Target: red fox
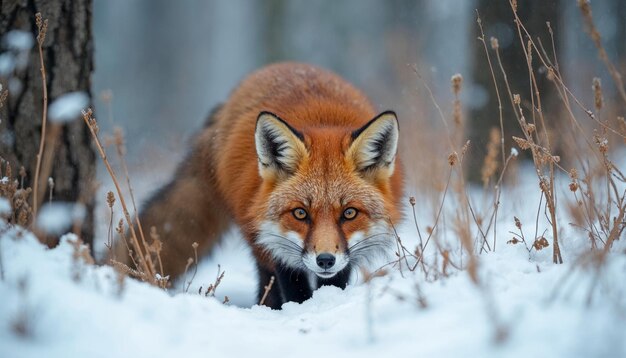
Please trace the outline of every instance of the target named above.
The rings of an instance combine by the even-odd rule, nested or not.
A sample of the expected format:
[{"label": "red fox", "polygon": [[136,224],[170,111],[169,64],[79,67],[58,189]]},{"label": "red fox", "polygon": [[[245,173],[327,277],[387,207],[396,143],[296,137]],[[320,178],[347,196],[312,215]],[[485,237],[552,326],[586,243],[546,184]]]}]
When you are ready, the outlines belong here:
[{"label": "red fox", "polygon": [[237,224],[252,250],[259,273],[258,290],[260,299],[272,275],[276,280],[264,303],[277,310],[286,301],[302,302],[312,296],[312,290],[325,284],[345,288],[355,267],[388,250],[394,244],[391,223],[400,219],[400,202],[403,189],[401,168],[396,157],[399,134],[395,112],[387,111],[377,114],[367,97],[336,74],[310,65],[294,63],[278,63],[261,69],[244,79],[224,104],[212,113],[206,125],[194,141],[190,154],[180,165],[175,178],[148,201],[139,216],[144,227],[155,227],[163,242],[162,256],[165,273],[175,277],[183,272],[194,241],[199,244],[199,253],[207,253],[231,223]]}]

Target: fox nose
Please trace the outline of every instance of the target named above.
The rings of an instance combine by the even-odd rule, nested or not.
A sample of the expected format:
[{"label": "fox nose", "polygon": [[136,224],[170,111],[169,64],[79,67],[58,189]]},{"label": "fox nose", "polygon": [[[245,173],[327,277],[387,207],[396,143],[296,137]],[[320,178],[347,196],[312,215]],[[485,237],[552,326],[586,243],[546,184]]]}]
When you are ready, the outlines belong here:
[{"label": "fox nose", "polygon": [[325,270],[326,270],[332,267],[335,263],[335,256],[331,254],[327,253],[323,253],[319,255],[318,255],[316,259],[317,265]]}]

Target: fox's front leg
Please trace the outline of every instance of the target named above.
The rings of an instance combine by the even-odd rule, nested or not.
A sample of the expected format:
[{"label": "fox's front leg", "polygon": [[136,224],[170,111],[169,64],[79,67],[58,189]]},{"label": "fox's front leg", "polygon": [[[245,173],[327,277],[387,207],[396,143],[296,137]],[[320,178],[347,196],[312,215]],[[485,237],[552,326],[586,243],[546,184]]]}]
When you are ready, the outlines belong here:
[{"label": "fox's front leg", "polygon": [[[277,265],[274,270],[269,270],[258,264],[259,279],[258,290],[258,302],[273,309],[280,309],[283,303],[288,302],[294,302],[301,303],[312,297],[312,290],[309,279],[304,271],[292,269],[281,265]],[[274,282],[270,288],[267,287],[271,281],[271,277],[274,277]]]},{"label": "fox's front leg", "polygon": [[284,302],[280,290],[279,286],[276,281],[276,277],[273,271],[267,269],[260,265],[257,265],[258,274],[257,303],[264,305],[272,309],[279,310]]},{"label": "fox's front leg", "polygon": [[312,288],[309,280],[308,273],[304,272],[303,270],[293,269],[280,264],[276,266],[275,275],[278,286],[285,302],[293,301],[294,302],[301,303],[312,297]]}]

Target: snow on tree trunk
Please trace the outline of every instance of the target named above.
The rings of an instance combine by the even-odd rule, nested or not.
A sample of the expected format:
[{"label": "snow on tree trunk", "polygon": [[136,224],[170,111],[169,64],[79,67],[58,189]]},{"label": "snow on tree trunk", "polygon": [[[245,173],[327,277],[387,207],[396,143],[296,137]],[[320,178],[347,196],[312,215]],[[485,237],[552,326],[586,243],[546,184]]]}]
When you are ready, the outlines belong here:
[{"label": "snow on tree trunk", "polygon": [[[16,174],[21,165],[28,172],[23,185],[33,187],[37,154],[41,136],[43,102],[42,81],[38,50],[36,44],[37,28],[34,15],[39,11],[44,19],[48,19],[48,27],[43,47],[43,59],[46,69],[48,97],[48,103],[53,103],[55,99],[69,92],[83,92],[91,100],[91,76],[93,69],[92,0],[36,0],[31,1],[6,1],[1,4],[0,33],[4,35],[13,30],[19,30],[23,34],[32,34],[33,45],[24,68],[17,66],[9,73],[0,73],[0,82],[4,90],[9,89],[8,98],[0,110],[0,156],[11,164]],[[48,177],[52,177],[54,181],[52,200],[82,203],[87,210],[82,223],[75,228],[86,243],[93,242],[93,221],[95,162],[95,154],[92,149],[88,130],[82,121],[77,120],[67,123],[61,123],[57,138],[50,173],[41,172],[38,200],[46,203],[49,199]],[[5,40],[1,52],[10,51]]]}]

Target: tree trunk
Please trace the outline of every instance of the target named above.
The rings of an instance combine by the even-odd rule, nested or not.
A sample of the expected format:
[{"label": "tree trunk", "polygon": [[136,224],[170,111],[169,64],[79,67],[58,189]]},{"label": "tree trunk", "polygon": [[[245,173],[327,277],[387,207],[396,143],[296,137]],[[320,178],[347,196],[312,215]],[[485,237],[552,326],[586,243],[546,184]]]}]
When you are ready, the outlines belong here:
[{"label": "tree trunk", "polygon": [[[8,98],[0,110],[0,154],[14,169],[15,174],[22,165],[26,170],[27,175],[24,180],[24,187],[33,187],[34,178],[42,127],[43,95],[42,78],[36,38],[38,32],[34,14],[40,12],[43,18],[49,20],[43,47],[43,59],[47,77],[48,103],[53,103],[56,98],[69,92],[78,91],[85,92],[91,99],[91,74],[93,69],[92,0],[9,0],[1,2],[0,34],[6,34],[12,30],[20,30],[32,34],[33,47],[23,54],[30,53],[23,69],[18,66],[8,74],[0,72],[0,80],[4,89],[9,89]],[[43,169],[40,175],[39,201],[47,202],[49,198],[48,176],[55,180],[51,200],[80,203],[86,208],[85,219],[74,227],[84,242],[91,244],[93,240],[93,224],[95,157],[88,129],[80,119],[60,126],[56,143],[49,143],[47,134],[43,158],[51,154],[52,162],[49,170]],[[48,122],[48,134],[52,130]],[[12,49],[2,48],[8,52]]]}]

